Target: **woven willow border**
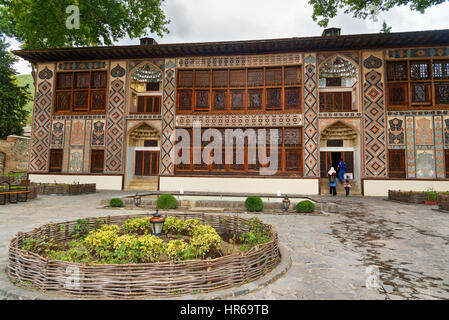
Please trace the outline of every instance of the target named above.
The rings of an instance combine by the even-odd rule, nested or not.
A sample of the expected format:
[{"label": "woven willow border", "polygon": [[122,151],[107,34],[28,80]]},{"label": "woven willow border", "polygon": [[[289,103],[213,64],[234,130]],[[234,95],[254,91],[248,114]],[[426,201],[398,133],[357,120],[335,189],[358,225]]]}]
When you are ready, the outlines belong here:
[{"label": "woven willow border", "polygon": [[[20,249],[23,239],[30,237],[41,237],[46,236],[57,241],[62,241],[70,238],[69,232],[77,224],[76,220],[53,224],[48,224],[26,233],[20,233],[10,241],[8,272],[12,280],[18,280],[22,283],[31,282],[33,286],[44,291],[55,291],[79,297],[116,298],[124,299],[154,297],[168,297],[189,294],[205,293],[237,286],[260,278],[276,267],[280,260],[277,231],[272,230],[272,238],[270,242],[253,247],[247,253],[237,253],[213,259],[134,264],[115,264],[87,265],[47,259],[37,254]],[[240,234],[248,231],[248,226],[244,222],[250,220],[234,216],[223,216],[189,213],[167,213],[166,216],[174,216],[183,220],[188,219],[196,219],[215,228],[219,234],[230,233]],[[92,230],[101,223],[122,225],[127,219],[138,217],[148,217],[152,214],[141,214],[121,216],[88,218],[88,230]],[[267,230],[271,229],[271,225],[263,225]]]}]

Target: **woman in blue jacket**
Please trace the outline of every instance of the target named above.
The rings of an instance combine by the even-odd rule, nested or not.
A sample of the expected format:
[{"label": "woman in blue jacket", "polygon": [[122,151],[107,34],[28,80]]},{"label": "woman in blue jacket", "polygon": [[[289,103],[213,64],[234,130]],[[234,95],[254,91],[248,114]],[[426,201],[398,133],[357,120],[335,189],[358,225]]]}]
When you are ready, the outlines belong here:
[{"label": "woman in blue jacket", "polygon": [[341,159],[339,163],[337,168],[338,174],[338,178],[343,185],[344,175],[346,171],[346,167],[345,162]]}]

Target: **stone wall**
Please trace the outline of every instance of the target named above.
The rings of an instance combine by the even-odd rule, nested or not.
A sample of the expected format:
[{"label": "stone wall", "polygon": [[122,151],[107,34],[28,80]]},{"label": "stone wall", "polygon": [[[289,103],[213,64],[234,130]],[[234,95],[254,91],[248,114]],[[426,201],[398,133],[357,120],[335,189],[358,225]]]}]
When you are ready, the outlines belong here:
[{"label": "stone wall", "polygon": [[30,143],[30,138],[10,135],[12,136],[8,136],[6,140],[0,140],[0,174],[7,174],[13,172],[26,172],[28,169],[28,163]]}]

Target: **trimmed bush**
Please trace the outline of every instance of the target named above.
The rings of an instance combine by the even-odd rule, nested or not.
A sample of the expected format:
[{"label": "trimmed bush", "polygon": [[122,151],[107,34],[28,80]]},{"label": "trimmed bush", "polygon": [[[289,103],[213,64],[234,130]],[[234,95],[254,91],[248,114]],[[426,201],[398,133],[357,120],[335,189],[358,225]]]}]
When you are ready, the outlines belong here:
[{"label": "trimmed bush", "polygon": [[119,198],[112,198],[109,203],[110,207],[123,207],[123,201]]},{"label": "trimmed bush", "polygon": [[304,201],[299,202],[296,207],[296,211],[300,213],[309,213],[314,211],[315,210],[315,206],[314,203],[308,200],[304,200]]},{"label": "trimmed bush", "polygon": [[262,199],[258,196],[249,196],[245,201],[245,205],[246,209],[250,212],[261,212],[263,209],[263,203]]},{"label": "trimmed bush", "polygon": [[158,209],[176,209],[178,204],[176,199],[173,195],[169,194],[163,194],[159,196],[156,202],[156,204]]}]

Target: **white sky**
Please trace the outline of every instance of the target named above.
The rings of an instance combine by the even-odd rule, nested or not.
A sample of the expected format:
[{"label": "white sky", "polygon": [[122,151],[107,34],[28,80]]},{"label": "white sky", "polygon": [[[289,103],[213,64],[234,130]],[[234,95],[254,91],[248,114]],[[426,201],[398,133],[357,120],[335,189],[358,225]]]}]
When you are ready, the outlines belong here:
[{"label": "white sky", "polygon": [[[166,16],[172,21],[168,26],[170,33],[161,38],[150,34],[160,43],[201,42],[206,41],[228,41],[316,36],[321,35],[322,29],[312,19],[312,7],[306,0],[167,0],[164,4]],[[409,10],[406,6],[397,7],[386,13],[381,13],[377,21],[356,19],[349,15],[341,14],[330,21],[329,27],[340,27],[343,34],[378,33],[381,28],[384,19],[391,28],[391,32],[416,31],[442,29],[449,29],[449,0],[446,3],[432,7],[423,14]],[[27,61],[22,60],[14,65],[19,74],[29,74],[31,70]],[[116,45],[139,44],[139,39],[132,39],[127,38],[117,42]],[[18,49],[21,45],[10,38],[11,49]]]}]

